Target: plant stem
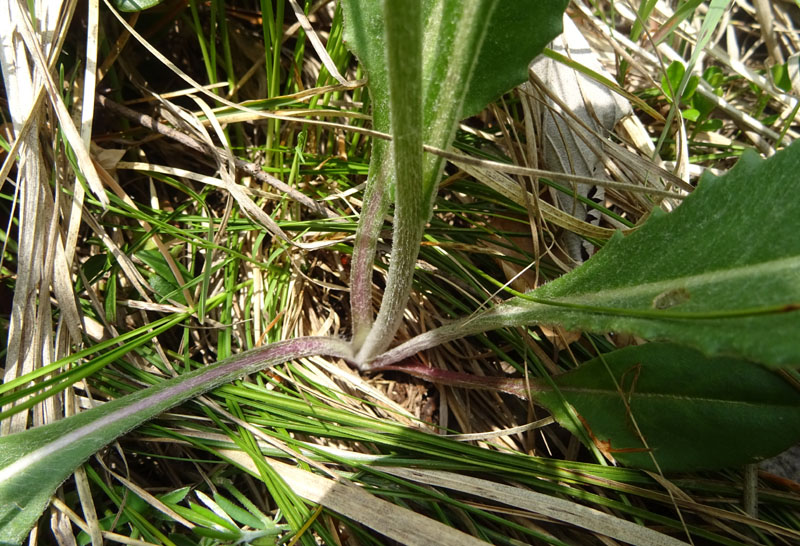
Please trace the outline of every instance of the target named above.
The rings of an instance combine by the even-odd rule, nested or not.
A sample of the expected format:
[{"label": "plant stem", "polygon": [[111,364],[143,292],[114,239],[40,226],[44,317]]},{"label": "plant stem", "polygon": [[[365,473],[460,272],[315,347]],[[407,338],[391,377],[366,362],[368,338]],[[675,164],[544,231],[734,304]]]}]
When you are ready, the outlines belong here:
[{"label": "plant stem", "polygon": [[394,177],[390,166],[392,165],[391,150],[388,141],[375,139],[372,145],[372,155],[370,163],[370,171],[361,214],[357,230],[352,259],[350,285],[350,296],[353,331],[352,345],[356,349],[361,348],[373,324],[372,291],[372,273],[378,239],[389,207],[390,196],[394,188]]},{"label": "plant stem", "polygon": [[381,366],[372,370],[379,371],[397,371],[405,373],[432,383],[458,388],[465,388],[496,391],[511,394],[525,400],[530,398],[531,392],[542,389],[538,382],[521,378],[496,377],[472,374],[436,368],[420,364],[408,364],[400,363],[395,365]]},{"label": "plant stem", "polygon": [[[465,30],[454,22],[487,20],[496,6],[496,2],[489,0],[481,2],[453,2],[444,7],[444,12],[435,16],[439,26],[431,30],[435,39],[446,51],[427,51],[423,66],[423,47],[436,47],[429,43],[423,44],[421,3],[416,0],[401,2],[386,1],[384,5],[390,107],[393,139],[392,144],[396,199],[391,260],[385,292],[377,318],[362,344],[360,337],[354,338],[358,364],[363,368],[370,367],[370,361],[387,349],[399,327],[410,292],[421,239],[432,209],[432,203],[444,163],[441,157],[423,154],[423,142],[443,150],[450,146],[461,114],[468,82],[487,29],[482,25],[467,24]],[[447,62],[442,62],[441,55],[447,56]],[[357,330],[358,337],[363,335],[363,330]]]},{"label": "plant stem", "polygon": [[[384,9],[391,112],[392,141],[391,145],[396,171],[394,230],[390,266],[385,294],[378,314],[362,345],[358,346],[357,362],[367,361],[387,348],[399,326],[411,287],[420,241],[430,208],[423,191],[423,166],[422,129],[423,125],[422,98],[422,6],[420,0],[385,0]],[[374,223],[381,222],[382,218],[371,217],[368,221]],[[383,203],[378,203],[376,208],[380,209]],[[376,230],[373,226],[370,231],[374,234]],[[362,335],[363,329],[356,333]]]}]

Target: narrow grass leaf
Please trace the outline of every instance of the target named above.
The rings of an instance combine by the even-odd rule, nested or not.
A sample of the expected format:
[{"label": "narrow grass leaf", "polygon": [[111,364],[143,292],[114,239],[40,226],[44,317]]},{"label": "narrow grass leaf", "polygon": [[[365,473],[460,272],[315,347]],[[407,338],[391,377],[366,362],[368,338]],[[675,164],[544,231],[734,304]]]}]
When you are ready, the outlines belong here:
[{"label": "narrow grass leaf", "polygon": [[519,487],[515,487],[474,477],[437,470],[390,467],[380,469],[390,474],[431,486],[445,488],[474,495],[479,498],[501,503],[512,507],[548,517],[561,522],[565,522],[590,531],[632,544],[659,546],[678,546],[686,543],[656,531],[565,499],[561,499]]},{"label": "narrow grass leaf", "polygon": [[261,520],[253,515],[249,512],[236,505],[224,497],[218,494],[214,494],[214,499],[217,505],[223,509],[225,513],[243,525],[256,529],[262,528],[264,524]]},{"label": "narrow grass leaf", "polygon": [[[306,500],[320,504],[333,511],[360,523],[403,545],[414,546],[426,546],[432,544],[444,546],[468,546],[485,544],[484,542],[444,524],[374,496],[360,488],[317,475],[313,473],[269,458],[269,463],[288,485],[300,496]],[[220,450],[220,454],[254,473],[258,472],[252,460],[247,454],[233,450]]]}]

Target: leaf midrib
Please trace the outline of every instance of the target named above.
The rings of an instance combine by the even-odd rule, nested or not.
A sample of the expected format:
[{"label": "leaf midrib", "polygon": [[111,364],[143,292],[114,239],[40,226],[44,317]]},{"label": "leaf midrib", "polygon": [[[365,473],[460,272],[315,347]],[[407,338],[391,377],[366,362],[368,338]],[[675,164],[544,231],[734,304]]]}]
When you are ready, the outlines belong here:
[{"label": "leaf midrib", "polygon": [[[770,401],[759,402],[753,401],[734,400],[714,397],[694,396],[678,395],[670,393],[646,392],[635,392],[630,394],[629,400],[644,399],[666,399],[678,401],[682,403],[689,402],[713,404],[721,404],[748,407],[762,407],[796,409],[800,408],[800,404],[784,403],[777,403]],[[611,390],[586,387],[559,386],[558,389],[561,393],[590,395],[598,397],[612,397],[616,399],[620,399],[620,392],[615,389]]]},{"label": "leaf midrib", "polygon": [[[648,296],[661,294],[671,289],[678,288],[690,289],[704,286],[717,282],[724,282],[745,279],[751,279],[756,275],[768,275],[774,277],[785,271],[800,270],[800,255],[778,259],[721,270],[717,270],[656,281],[642,282],[633,277],[629,279],[630,284],[610,289],[596,290],[586,290],[579,292],[575,292],[565,296],[548,297],[554,301],[585,304],[589,301],[602,301],[615,298],[630,300],[637,296]],[[537,295],[535,290],[532,294]]]}]

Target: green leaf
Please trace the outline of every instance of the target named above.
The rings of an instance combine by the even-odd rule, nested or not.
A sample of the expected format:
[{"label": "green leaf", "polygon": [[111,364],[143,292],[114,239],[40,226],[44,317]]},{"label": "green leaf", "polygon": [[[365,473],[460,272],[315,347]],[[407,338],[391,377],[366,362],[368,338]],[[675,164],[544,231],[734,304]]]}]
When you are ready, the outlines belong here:
[{"label": "green leaf", "polygon": [[136,12],[145,10],[156,6],[163,2],[163,0],[112,0],[112,3],[116,9],[125,12]]},{"label": "green leaf", "polygon": [[549,390],[533,391],[532,397],[550,410],[562,425],[581,436],[575,420],[565,409],[562,399],[570,404],[587,426],[596,445],[604,452],[625,465],[656,470],[655,461],[663,472],[707,470],[742,465],[778,454],[800,441],[800,392],[779,375],[751,362],[725,357],[707,358],[697,351],[672,344],[653,343],[622,349],[602,356],[554,379],[561,394]]},{"label": "green leaf", "polygon": [[[428,1],[424,2],[424,48],[426,84],[431,91],[440,85],[454,59],[451,49],[454,34],[476,26],[486,26],[486,34],[475,54],[464,62],[470,62],[469,72],[472,76],[457,83],[461,86],[468,81],[457,117],[462,118],[475,114],[503,93],[526,80],[529,64],[553,38],[562,32],[562,16],[568,0],[531,1],[527,0],[505,0],[498,2],[470,0],[468,4],[495,4],[488,18],[480,21],[464,20],[461,14],[470,12],[462,8],[464,1]],[[388,107],[388,76],[381,6],[382,2],[371,0],[342,0],[345,16],[345,40],[368,73],[370,89],[375,106],[375,112]],[[380,117],[388,122],[388,111]],[[484,13],[483,9],[475,8],[475,12]],[[376,128],[382,125],[376,120]]]},{"label": "green leaf", "polygon": [[90,256],[81,266],[88,283],[91,284],[99,278],[101,274],[103,274],[108,264],[108,255],[103,253]]},{"label": "green leaf", "polygon": [[461,113],[462,118],[477,114],[489,103],[498,98],[502,93],[527,80],[528,76],[528,65],[543,49],[552,40],[562,32],[562,15],[569,1],[562,0],[505,0],[498,3],[489,21],[487,34],[479,53],[473,72],[476,76],[471,79]]},{"label": "green leaf", "polygon": [[[674,92],[679,89],[684,77],[686,69],[680,61],[673,61],[666,70],[666,74],[661,79],[662,88],[666,96],[672,100]],[[682,101],[690,100],[693,96],[699,83],[699,78],[693,75],[688,78],[686,86],[681,96]]]},{"label": "green leaf", "polygon": [[666,69],[664,74],[661,79],[661,86],[667,98],[673,98],[674,93],[677,89],[683,77],[685,70],[684,65],[678,61],[673,61]]},{"label": "green leaf", "polygon": [[314,355],[335,355],[346,358],[351,357],[349,344],[334,338],[297,338],[254,349],[209,366],[203,367],[59,421],[0,438],[0,544],[20,544],[47,505],[52,494],[61,483],[69,477],[76,467],[108,443],[149,419],[185,400],[242,376],[292,359]]},{"label": "green leaf", "polygon": [[721,119],[708,119],[699,124],[697,128],[698,131],[705,131],[712,132],[721,130],[723,126],[723,123]]},{"label": "green leaf", "polygon": [[[155,274],[163,278],[177,287],[179,286],[173,272],[163,254],[157,250],[141,250],[135,253],[135,256],[154,270]],[[185,278],[191,277],[188,271],[183,264],[176,262],[178,269]]]},{"label": "green leaf", "polygon": [[345,39],[367,72],[372,103],[374,129],[394,135],[391,154],[378,145],[378,160],[390,162],[387,170],[371,165],[367,192],[373,201],[389,204],[385,196],[395,195],[393,249],[386,289],[375,324],[370,327],[371,311],[364,302],[370,302],[367,278],[372,266],[373,242],[380,226],[370,220],[386,209],[374,210],[374,203],[367,202],[358,231],[353,290],[355,326],[354,340],[360,361],[367,361],[386,348],[392,341],[407,301],[419,248],[443,166],[443,158],[429,154],[425,155],[420,177],[418,166],[422,143],[441,149],[447,149],[452,142],[458,122],[464,115],[478,111],[489,101],[526,79],[528,64],[545,45],[561,31],[561,18],[566,5],[564,0],[533,3],[521,0],[405,0],[401,1],[343,0],[345,20]]},{"label": "green leaf", "polygon": [[788,64],[788,63],[784,64],[776,64],[771,69],[773,80],[776,86],[783,91],[787,92],[787,93],[792,91],[792,84]]},{"label": "green leaf", "polygon": [[375,366],[394,363],[419,351],[456,338],[501,327],[531,324],[559,324],[566,328],[598,332],[627,332],[652,340],[667,340],[696,348],[708,355],[731,355],[773,366],[799,366],[800,346],[795,336],[800,329],[800,220],[796,197],[800,187],[800,142],[765,160],[748,150],[732,170],[723,176],[703,175],[698,188],[671,214],[656,209],[650,219],[626,238],[618,233],[594,257],[571,273],[483,313],[428,332],[393,349],[374,361]]},{"label": "green leaf", "polygon": [[716,94],[718,90],[721,92],[721,87],[723,84],[725,79],[725,75],[722,69],[716,66],[709,66],[703,73],[703,78],[714,90]]},{"label": "green leaf", "polygon": [[[710,355],[729,354],[770,365],[797,366],[800,362],[800,346],[795,339],[800,328],[800,224],[796,196],[800,188],[800,142],[764,161],[749,149],[730,172],[718,178],[706,173],[696,190],[671,214],[654,214],[643,226],[625,238],[616,235],[588,264],[534,292],[537,301],[579,305],[571,309],[554,307],[546,313],[566,327],[600,331],[625,331],[650,339],[670,340],[695,347]],[[519,298],[515,303],[525,306]]]},{"label": "green leaf", "polygon": [[[160,303],[171,299],[186,305],[186,299],[182,291],[182,288],[170,266],[162,253],[157,250],[141,250],[136,253],[136,257],[141,260],[153,270],[154,274],[149,275],[148,282],[158,296],[160,296]],[[184,279],[187,279],[192,277],[186,268],[181,263],[174,262]]]},{"label": "green leaf", "polygon": [[194,514],[194,522],[214,530],[223,532],[227,531],[239,535],[239,529],[226,515],[224,516],[209,508],[193,503],[189,503],[190,507],[190,511]]},{"label": "green leaf", "polygon": [[148,279],[148,283],[150,286],[159,297],[159,302],[164,302],[173,299],[179,303],[186,305],[186,301],[178,286],[163,277],[156,275],[151,275]]},{"label": "green leaf", "polygon": [[700,116],[700,112],[693,108],[689,108],[691,109],[684,110],[682,113],[683,118],[690,121],[697,122]]},{"label": "green leaf", "polygon": [[186,486],[170,492],[159,496],[159,500],[166,503],[175,504],[181,502],[191,491],[191,487]]},{"label": "green leaf", "polygon": [[241,524],[248,526],[254,529],[260,529],[264,527],[264,523],[257,517],[240,507],[221,495],[214,493],[214,499],[219,506],[232,518]]}]

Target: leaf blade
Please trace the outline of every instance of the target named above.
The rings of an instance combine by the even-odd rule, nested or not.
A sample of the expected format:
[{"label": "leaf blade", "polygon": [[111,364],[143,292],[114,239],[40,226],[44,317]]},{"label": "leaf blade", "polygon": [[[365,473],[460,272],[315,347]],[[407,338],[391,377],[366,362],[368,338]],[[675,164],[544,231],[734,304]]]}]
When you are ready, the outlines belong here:
[{"label": "leaf blade", "polygon": [[[568,3],[562,0],[534,2],[514,0],[499,2],[488,23],[487,35],[477,57],[473,73],[483,77],[471,79],[461,113],[462,118],[476,114],[488,104],[499,97],[501,93],[527,80],[528,74],[528,65],[544,48],[550,41],[562,32],[562,15]],[[524,36],[521,40],[510,39],[509,36]]]},{"label": "leaf blade", "polygon": [[574,408],[601,449],[624,465],[667,472],[707,470],[737,466],[776,455],[800,440],[800,392],[774,372],[747,361],[725,357],[707,358],[695,350],[672,344],[651,343],[618,350],[588,362],[575,370],[554,378],[561,395],[546,387],[531,393],[532,397],[550,410],[562,425],[576,433],[575,423],[563,405],[564,399]]},{"label": "leaf blade", "polygon": [[277,343],[240,354],[212,365],[179,376],[56,422],[0,438],[0,544],[19,544],[42,513],[55,489],[67,479],[77,466],[114,439],[160,413],[181,402],[241,376],[293,359],[311,355],[326,354],[347,358],[351,357],[349,344],[335,338],[298,338]]},{"label": "leaf blade", "polygon": [[[432,204],[444,163],[443,158],[430,154],[424,156],[422,176],[400,176],[419,158],[407,159],[418,152],[402,154],[398,142],[412,135],[401,122],[406,116],[397,117],[399,112],[410,109],[418,118],[415,138],[436,148],[447,149],[452,142],[459,119],[464,115],[481,109],[487,102],[526,78],[528,63],[561,29],[561,18],[567,2],[538,2],[483,0],[478,1],[450,0],[419,2],[378,2],[362,0],[343,0],[345,19],[345,40],[367,71],[373,110],[374,129],[392,133],[394,140],[389,154],[379,144],[377,158],[392,162],[388,171],[399,174],[393,178],[371,164],[367,192],[383,204],[394,192],[397,204],[394,215],[393,250],[386,291],[374,326],[371,320],[369,273],[375,250],[373,242],[380,226],[368,215],[362,214],[357,237],[353,292],[354,339],[360,363],[365,363],[388,347],[398,327],[409,295],[419,244],[432,209]],[[397,93],[404,83],[413,82],[404,93]],[[421,77],[421,96],[408,90],[418,91],[416,84]],[[508,36],[509,31],[517,32],[517,41]],[[402,40],[391,40],[392,33],[402,36]],[[389,203],[378,211],[386,212]]]},{"label": "leaf blade", "polygon": [[[793,333],[800,330],[800,237],[800,220],[793,196],[799,185],[794,173],[800,170],[800,143],[796,143],[764,161],[753,152],[746,153],[731,171],[721,177],[703,176],[698,187],[677,209],[670,214],[655,212],[648,221],[627,236],[616,235],[583,266],[521,297],[516,297],[488,311],[422,334],[376,359],[375,366],[394,363],[417,352],[460,337],[502,327],[554,323],[566,328],[597,332],[628,332],[651,340],[676,342],[699,350],[708,355],[733,355],[774,367],[797,366],[800,361],[800,348]],[[755,183],[759,199],[750,199]]]}]

